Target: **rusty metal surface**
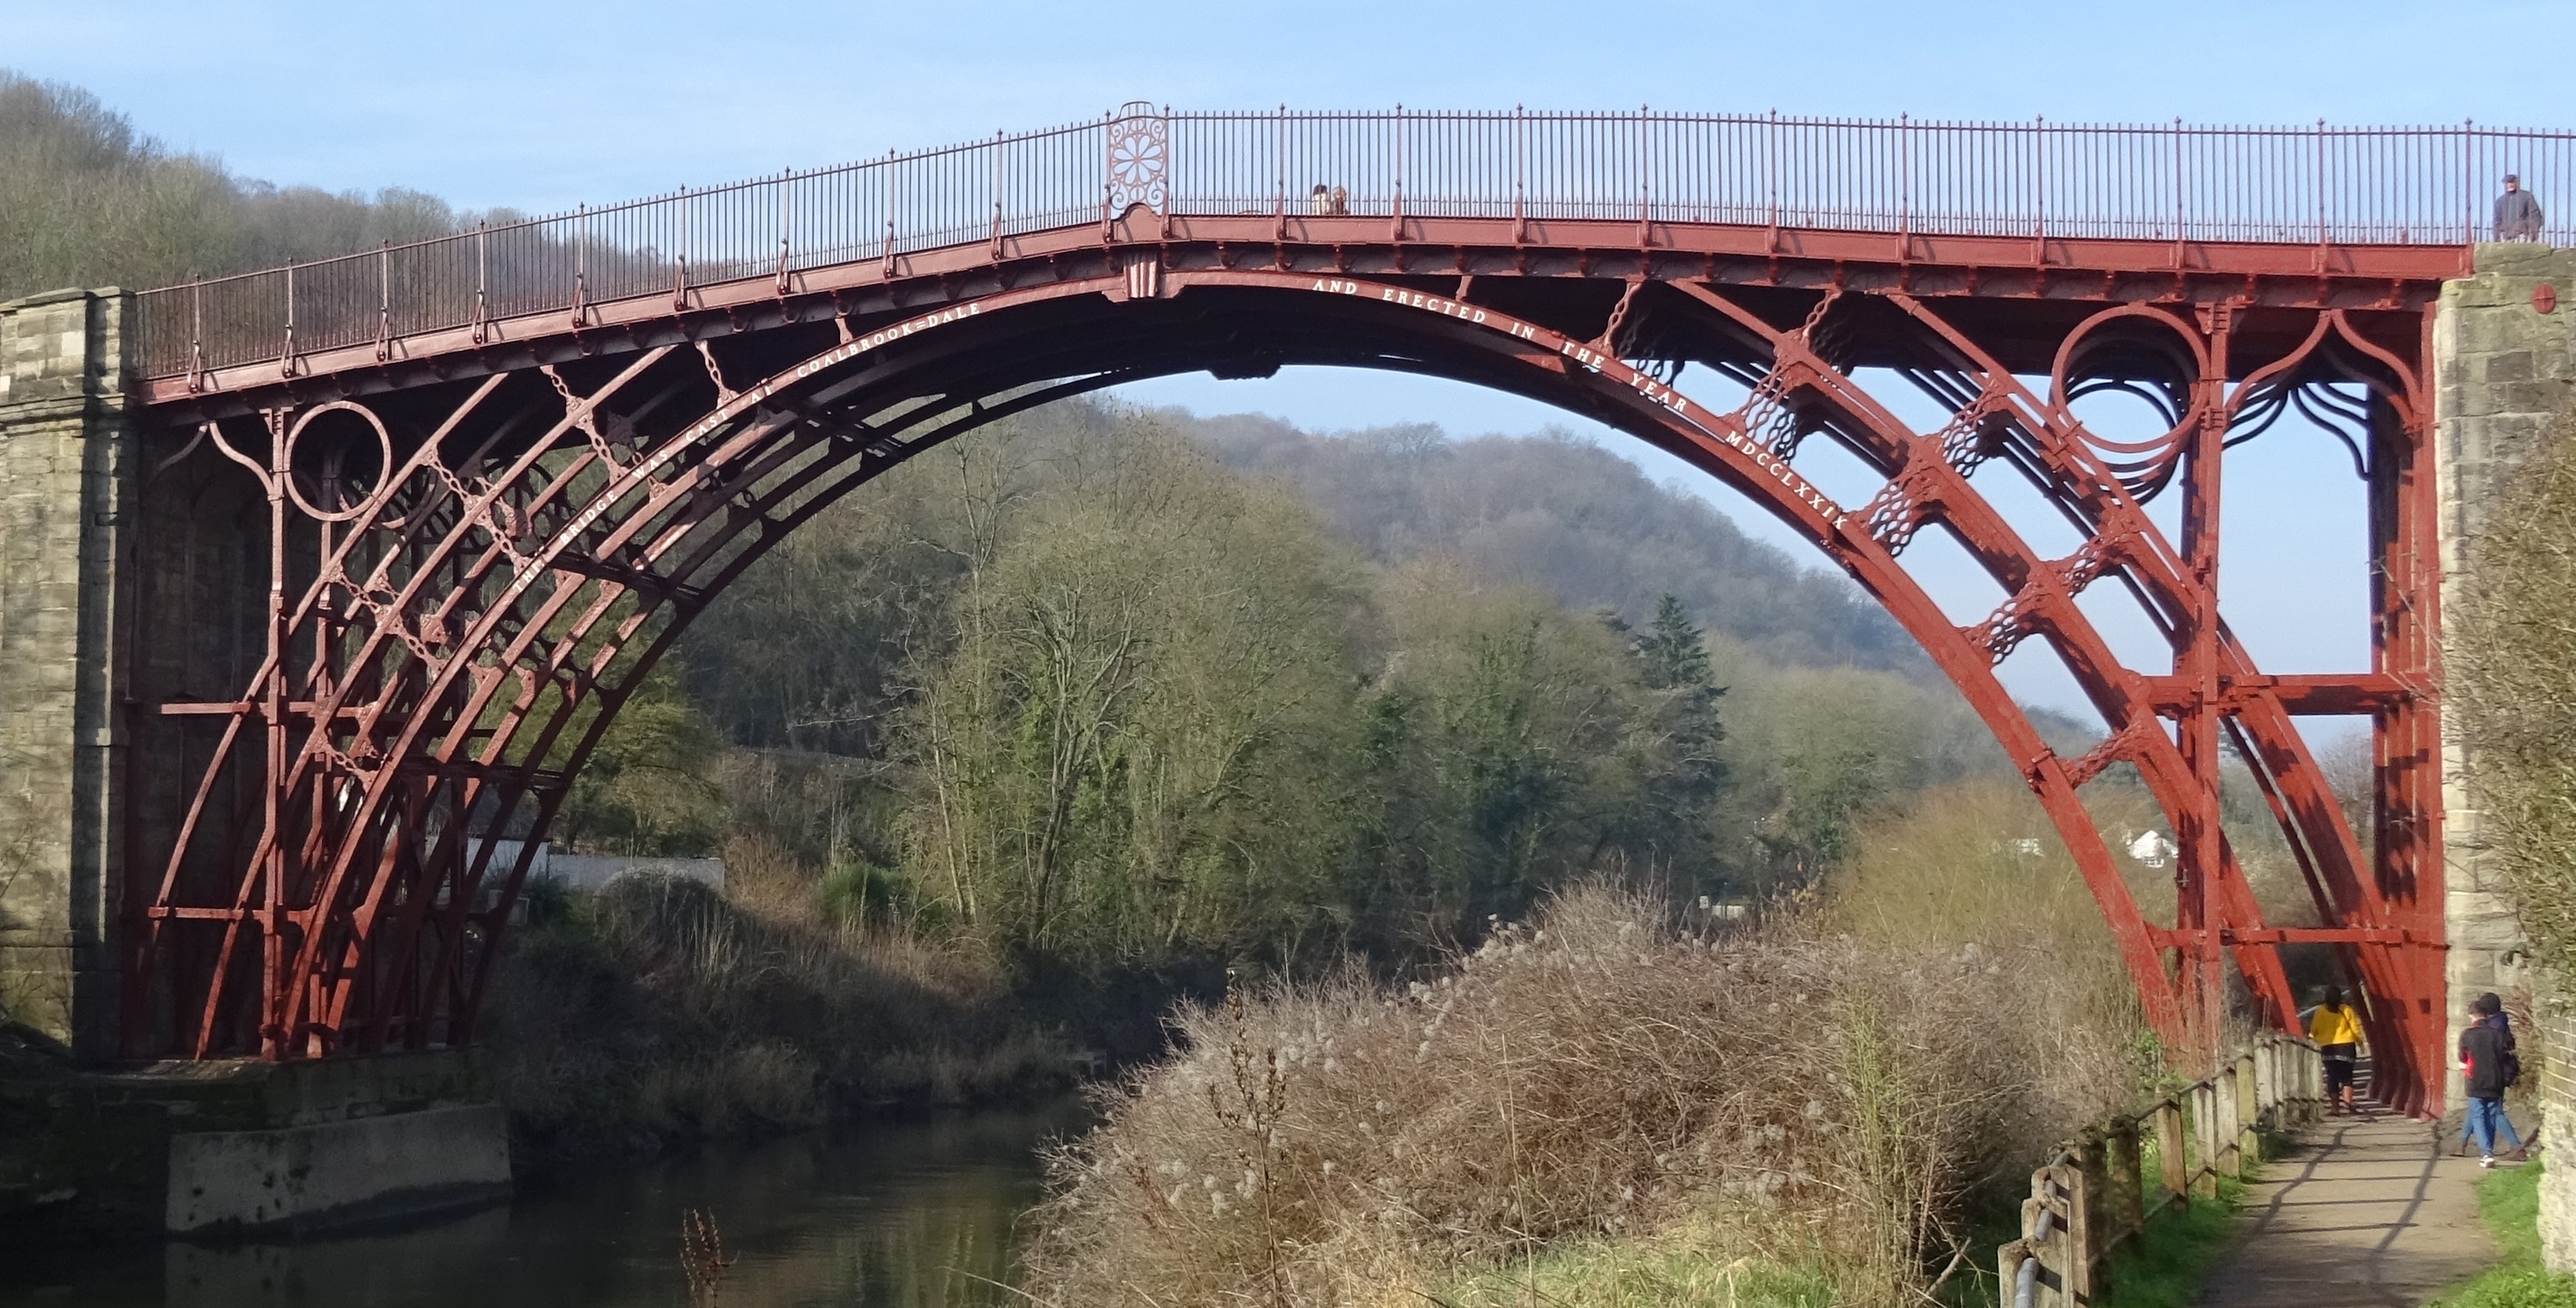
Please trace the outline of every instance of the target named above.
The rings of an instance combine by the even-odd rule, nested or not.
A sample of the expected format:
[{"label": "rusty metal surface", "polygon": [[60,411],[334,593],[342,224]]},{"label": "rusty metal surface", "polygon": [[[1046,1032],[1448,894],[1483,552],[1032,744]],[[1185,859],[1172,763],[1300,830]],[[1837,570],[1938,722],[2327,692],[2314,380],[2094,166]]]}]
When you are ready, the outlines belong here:
[{"label": "rusty metal surface", "polygon": [[[846,262],[809,267],[786,244],[756,273],[656,290],[484,316],[216,367],[205,358],[143,388],[155,464],[144,498],[176,577],[212,578],[141,597],[147,621],[235,624],[231,659],[164,653],[136,719],[134,818],[127,1029],[133,1055],[292,1057],[467,1042],[528,847],[499,837],[542,831],[602,727],[691,617],[770,544],[837,495],[935,442],[1052,398],[1175,371],[1246,377],[1301,363],[1404,369],[1502,388],[1582,412],[1680,455],[1796,528],[1879,599],[1959,687],[2021,769],[2080,868],[2163,1036],[2183,1046],[2212,1043],[2231,972],[2266,1022],[2295,1022],[2278,947],[2329,944],[2364,986],[2392,1097],[2427,1108],[2441,1092],[2441,917],[2428,399],[2429,297],[2462,256],[2457,246],[2241,245],[1683,223],[1658,215],[1565,217],[1570,191],[1473,173],[1433,189],[1420,152],[1380,214],[1323,214],[1183,215],[1193,127],[1177,117],[1153,133],[1095,137],[1111,196],[1051,230],[1013,225],[1002,207],[963,245],[843,244]],[[2372,500],[2376,666],[2354,676],[2265,673],[2228,631],[2215,601],[2221,452],[2295,410],[2338,424]],[[2268,925],[2217,822],[2222,742],[2248,762],[2306,877],[2321,928]],[[2115,765],[2132,767],[2170,819],[2183,851],[2171,914],[2137,904],[2080,791]],[[2081,757],[2054,754],[1996,679],[1996,665],[2031,640],[2063,659],[2109,732]],[[2376,826],[2367,856],[2291,715],[2368,714],[2379,746]],[[1992,577],[2005,601],[1964,627],[1943,616],[1902,559],[1920,532],[1945,532]],[[2171,647],[2170,663],[2124,665],[2077,599],[2106,583],[2129,592]],[[2110,384],[2161,395],[2170,431],[2113,441],[2074,419],[2072,400]],[[2037,551],[1980,487],[1999,475],[2031,487],[2083,537],[2063,558]],[[1798,470],[1817,441],[1838,446],[1880,478],[1864,502],[1838,503]],[[1951,416],[1919,432],[1869,387],[1908,384]],[[2181,497],[2186,529],[2171,540],[2144,509],[2159,494]]]}]

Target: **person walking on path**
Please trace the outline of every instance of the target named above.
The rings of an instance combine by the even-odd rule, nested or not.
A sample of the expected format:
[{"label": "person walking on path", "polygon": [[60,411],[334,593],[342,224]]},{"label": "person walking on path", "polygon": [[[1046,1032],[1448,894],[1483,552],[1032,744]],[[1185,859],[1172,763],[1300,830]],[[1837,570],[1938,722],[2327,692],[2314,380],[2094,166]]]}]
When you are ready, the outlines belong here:
[{"label": "person walking on path", "polygon": [[2464,1132],[2474,1136],[2481,1152],[2481,1167],[2493,1167],[2496,1162],[2496,1140],[2499,1133],[2506,1139],[2508,1160],[2518,1160],[2525,1155],[2523,1145],[2503,1108],[2504,1090],[2518,1078],[2519,1063],[2513,1038],[2502,1017],[2501,999],[2490,991],[2471,1002],[2469,1026],[2461,1034],[2458,1047],[2468,1104]]},{"label": "person walking on path", "polygon": [[2503,193],[2494,201],[2494,234],[2497,241],[2536,241],[2540,239],[2543,217],[2542,211],[2532,193],[2521,189],[2517,175],[2509,174],[2503,178]]},{"label": "person walking on path", "polygon": [[2354,1074],[2363,1034],[2357,1013],[2347,1005],[2342,987],[2328,987],[2321,1005],[2314,1011],[2310,1024],[2310,1038],[2318,1045],[2323,1063],[2329,1111],[2339,1114],[2354,1113]]}]

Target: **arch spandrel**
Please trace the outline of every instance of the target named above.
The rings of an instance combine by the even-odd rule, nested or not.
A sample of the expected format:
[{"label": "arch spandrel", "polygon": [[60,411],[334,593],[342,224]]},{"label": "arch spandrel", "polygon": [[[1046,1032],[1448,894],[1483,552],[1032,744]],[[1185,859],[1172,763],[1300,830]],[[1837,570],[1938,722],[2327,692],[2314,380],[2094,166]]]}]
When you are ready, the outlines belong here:
[{"label": "arch spandrel", "polygon": [[[1153,374],[1207,370],[1235,376],[1287,362],[1398,368],[1499,387],[1584,412],[1685,458],[1793,527],[1880,599],[1960,688],[2022,771],[2087,879],[2160,1032],[2188,1037],[2181,983],[2162,953],[2181,939],[2146,922],[2076,791],[2113,761],[2131,762],[2180,827],[2199,783],[2163,724],[2158,680],[2122,666],[2073,600],[2087,585],[2116,576],[2167,626],[2204,603],[2175,550],[2056,400],[2041,398],[1925,299],[1900,290],[1839,292],[1909,325],[1900,346],[1933,360],[1970,399],[1941,432],[1914,432],[1812,339],[1836,293],[1791,327],[1713,284],[1629,279],[1599,330],[1510,313],[1467,289],[1343,274],[1162,267],[1149,279],[1127,267],[871,317],[785,324],[804,344],[714,335],[523,371],[423,391],[394,424],[386,476],[341,521],[295,525],[317,537],[315,582],[277,615],[280,648],[310,647],[294,741],[270,750],[278,817],[235,812],[221,837],[193,827],[153,855],[175,871],[197,845],[256,827],[227,905],[186,903],[174,876],[140,912],[137,986],[160,974],[204,1003],[173,1023],[171,1043],[200,1055],[238,1047],[276,1057],[466,1039],[505,909],[528,860],[496,867],[497,840],[465,838],[473,814],[523,811],[540,831],[614,710],[705,601],[805,516],[917,451],[1037,402]],[[2230,719],[2270,764],[2294,846],[2317,853],[2329,921],[2381,929],[2353,841],[2277,695],[2255,691]],[[2113,730],[2097,751],[2073,760],[2052,753],[1994,676],[2002,656],[2035,635],[2066,661]],[[1900,561],[1906,540],[1927,526],[1956,536],[2012,599],[1988,620],[1962,629],[1944,617]],[[2077,556],[2040,558],[1975,489],[1972,473],[1998,457],[2016,467],[2086,534]],[[2268,929],[2231,854],[2211,869],[2216,920],[2259,997],[2277,1014],[2291,1007]],[[1657,349],[1756,379],[1751,401],[1722,411],[1619,357],[1652,321]],[[1840,504],[1797,472],[1795,442],[1822,431],[1887,478],[1870,503]],[[219,922],[233,952],[253,933],[272,958],[260,978],[231,958],[191,959],[181,941]],[[259,772],[243,711],[198,785],[200,810],[223,776]],[[2252,679],[2253,663],[2227,638],[2224,669]],[[400,394],[338,405],[406,408]],[[1792,410],[1788,440],[1768,425]]]}]

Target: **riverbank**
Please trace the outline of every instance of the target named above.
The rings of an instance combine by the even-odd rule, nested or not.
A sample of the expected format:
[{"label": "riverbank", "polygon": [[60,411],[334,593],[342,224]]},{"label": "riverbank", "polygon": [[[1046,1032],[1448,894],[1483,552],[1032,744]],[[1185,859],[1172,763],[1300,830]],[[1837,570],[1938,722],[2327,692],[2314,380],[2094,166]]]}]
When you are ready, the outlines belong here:
[{"label": "riverbank", "polygon": [[893,930],[851,928],[726,897],[693,882],[641,876],[621,879],[593,898],[537,894],[502,963],[484,1030],[494,1093],[510,1112],[522,1167],[542,1167],[572,1157],[657,1150],[677,1140],[773,1135],[890,1110],[1037,1102],[1066,1093],[1097,1059],[1064,1031],[1041,1026],[997,969]]},{"label": "riverbank", "polygon": [[1037,1107],[932,1113],[895,1122],[862,1122],[764,1140],[707,1142],[651,1158],[598,1158],[521,1187],[510,1204],[455,1218],[282,1241],[29,1247],[0,1258],[0,1308],[263,1308],[302,1303],[363,1304],[380,1308],[661,1308],[690,1301],[678,1234],[684,1211],[709,1213],[729,1258],[714,1300],[730,1308],[784,1308],[826,1302],[856,1308],[991,1308],[1025,1301],[994,1283],[1014,1279],[1015,1223],[1040,1194],[1039,1150],[1046,1141],[1080,1129],[1087,1119],[1080,1101],[1068,1098]]}]

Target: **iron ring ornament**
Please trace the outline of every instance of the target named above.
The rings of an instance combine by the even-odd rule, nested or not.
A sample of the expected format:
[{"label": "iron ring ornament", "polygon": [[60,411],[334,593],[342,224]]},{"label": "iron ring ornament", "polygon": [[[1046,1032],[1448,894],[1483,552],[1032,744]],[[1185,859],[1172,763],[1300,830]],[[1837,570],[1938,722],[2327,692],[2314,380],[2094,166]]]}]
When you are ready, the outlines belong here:
[{"label": "iron ring ornament", "polygon": [[1122,213],[1132,206],[1142,204],[1159,214],[1166,211],[1168,200],[1169,119],[1147,102],[1135,101],[1122,106],[1118,116],[1109,124],[1107,146],[1108,207],[1112,215]]}]

